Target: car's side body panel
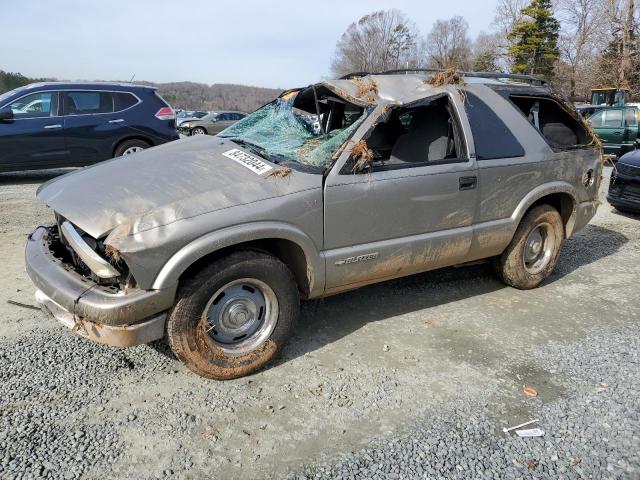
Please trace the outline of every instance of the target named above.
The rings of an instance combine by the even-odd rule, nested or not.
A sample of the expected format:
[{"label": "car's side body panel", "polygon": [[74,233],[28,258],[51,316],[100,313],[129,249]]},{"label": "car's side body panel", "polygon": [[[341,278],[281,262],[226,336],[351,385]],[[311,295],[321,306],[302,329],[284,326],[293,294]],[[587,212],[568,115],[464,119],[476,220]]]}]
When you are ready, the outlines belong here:
[{"label": "car's side body panel", "polygon": [[[590,170],[596,177],[601,170],[600,154],[595,147],[559,152],[554,152],[528,120],[505,99],[487,87],[475,86],[472,90],[483,100],[491,105],[494,110],[507,125],[527,153],[521,157],[478,160],[479,192],[477,215],[474,230],[474,243],[469,259],[478,259],[499,254],[504,250],[510,241],[522,217],[533,203],[546,196],[561,193],[567,194],[572,198],[574,207],[583,202],[591,202],[597,199],[597,181],[588,187],[582,184],[585,174]],[[573,214],[567,224],[567,237],[575,232]]]}]

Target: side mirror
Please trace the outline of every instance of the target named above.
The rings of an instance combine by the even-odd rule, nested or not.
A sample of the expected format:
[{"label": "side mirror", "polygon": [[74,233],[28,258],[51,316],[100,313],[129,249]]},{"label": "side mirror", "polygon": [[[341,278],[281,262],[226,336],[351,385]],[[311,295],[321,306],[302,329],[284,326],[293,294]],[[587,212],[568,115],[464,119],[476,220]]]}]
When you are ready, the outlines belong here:
[{"label": "side mirror", "polygon": [[8,121],[13,119],[14,117],[13,112],[10,107],[7,107],[0,109],[0,121]]}]

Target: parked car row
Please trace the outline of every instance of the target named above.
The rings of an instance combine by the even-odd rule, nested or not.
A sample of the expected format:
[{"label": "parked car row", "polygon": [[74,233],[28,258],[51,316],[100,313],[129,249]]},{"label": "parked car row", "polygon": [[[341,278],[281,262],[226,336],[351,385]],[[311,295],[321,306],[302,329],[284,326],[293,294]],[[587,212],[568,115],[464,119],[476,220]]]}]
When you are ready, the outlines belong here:
[{"label": "parked car row", "polygon": [[50,82],[29,85],[0,95],[0,171],[8,171],[83,166],[111,158],[138,152],[147,148],[178,139],[174,112],[153,87],[139,85],[108,83],[63,83]]}]

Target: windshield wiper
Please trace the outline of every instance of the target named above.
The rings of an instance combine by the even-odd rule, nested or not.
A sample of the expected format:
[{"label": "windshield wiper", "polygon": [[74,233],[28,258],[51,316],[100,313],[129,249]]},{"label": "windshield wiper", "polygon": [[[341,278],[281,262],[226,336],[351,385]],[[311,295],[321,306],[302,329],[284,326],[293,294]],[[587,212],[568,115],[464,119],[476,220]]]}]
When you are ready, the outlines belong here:
[{"label": "windshield wiper", "polygon": [[273,158],[273,156],[268,155],[263,147],[245,140],[235,138],[231,137],[230,140],[240,145],[254,153],[278,165],[279,161]]}]

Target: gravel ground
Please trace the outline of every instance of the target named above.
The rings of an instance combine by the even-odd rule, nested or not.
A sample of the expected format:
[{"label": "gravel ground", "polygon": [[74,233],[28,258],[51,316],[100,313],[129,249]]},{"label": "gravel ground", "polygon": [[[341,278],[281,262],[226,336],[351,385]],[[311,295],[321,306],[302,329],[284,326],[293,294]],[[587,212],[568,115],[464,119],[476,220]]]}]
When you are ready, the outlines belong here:
[{"label": "gravel ground", "polygon": [[[0,284],[0,479],[54,478],[113,479],[202,478],[640,478],[639,324],[640,320],[640,218],[620,215],[604,204],[590,226],[567,243],[556,272],[543,287],[526,293],[507,288],[494,278],[486,265],[448,269],[367,287],[354,292],[304,304],[300,327],[279,361],[251,377],[225,382],[206,381],[188,372],[161,343],[121,350],[87,342],[33,310],[6,303],[7,299],[33,305],[33,287],[24,272],[22,253],[26,236],[38,223],[50,221],[51,213],[34,200],[35,188],[52,173],[29,175],[0,175],[0,237],[4,270]],[[503,433],[501,428],[535,418],[546,432],[545,437],[524,439]],[[534,399],[522,394],[525,383],[539,391]]]},{"label": "gravel ground", "polygon": [[513,433],[507,434],[496,433],[496,419],[490,414],[491,406],[483,402],[458,401],[444,406],[408,435],[385,440],[333,463],[309,467],[299,473],[290,475],[288,479],[335,478],[445,478],[450,479],[491,478],[640,478],[640,391],[636,380],[640,378],[640,340],[634,327],[614,332],[601,332],[585,337],[581,342],[569,345],[554,342],[535,350],[535,363],[563,379],[560,385],[567,392],[564,397],[548,403],[531,398],[531,417],[540,419],[539,424],[524,428],[540,427],[546,432],[543,437],[521,438]]}]

